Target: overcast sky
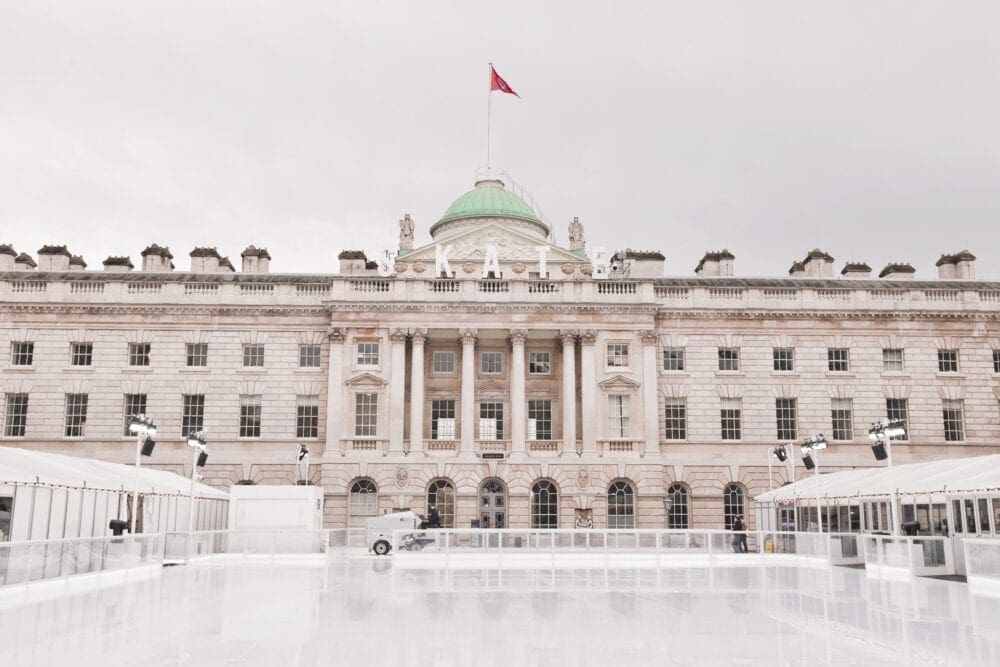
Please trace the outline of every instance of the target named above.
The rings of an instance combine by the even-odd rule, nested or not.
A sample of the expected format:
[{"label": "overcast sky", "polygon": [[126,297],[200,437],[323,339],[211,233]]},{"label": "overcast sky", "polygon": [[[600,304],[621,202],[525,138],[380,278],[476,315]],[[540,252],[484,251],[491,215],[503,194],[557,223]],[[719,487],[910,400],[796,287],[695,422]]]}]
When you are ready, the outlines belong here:
[{"label": "overcast sky", "polygon": [[567,222],[579,215],[589,244],[663,250],[669,275],[689,275],[705,250],[727,247],[736,255],[736,275],[785,275],[792,260],[819,246],[838,260],[867,260],[877,272],[887,261],[911,261],[920,277],[933,277],[940,253],[972,249],[980,277],[1000,278],[1000,1],[628,2],[355,2],[113,2],[0,0],[0,240],[32,254],[45,243],[65,243],[97,270],[106,256],[129,254],[135,263],[148,242],[170,245],[179,270],[189,267],[188,252],[197,245],[213,245],[239,265],[239,252],[250,243],[270,248],[274,272],[335,272],[341,248],[396,249],[399,217],[413,215],[418,245],[428,241],[427,229],[471,183],[486,159],[487,62],[491,61],[522,98],[493,93],[494,161],[532,193],[565,244]]}]

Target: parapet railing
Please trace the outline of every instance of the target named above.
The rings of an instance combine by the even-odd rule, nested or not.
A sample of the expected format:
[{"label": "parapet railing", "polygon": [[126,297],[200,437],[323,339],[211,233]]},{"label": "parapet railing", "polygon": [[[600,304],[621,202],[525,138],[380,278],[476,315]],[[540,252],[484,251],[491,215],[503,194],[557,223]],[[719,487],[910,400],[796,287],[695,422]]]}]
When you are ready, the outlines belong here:
[{"label": "parapet railing", "polygon": [[148,534],[148,535],[41,540],[0,543],[0,588],[11,585],[23,584],[85,574],[99,574],[128,570],[145,566],[158,566],[163,562],[165,534]]},{"label": "parapet railing", "polygon": [[331,541],[330,530],[222,530],[169,533],[165,534],[164,560],[168,562],[184,562],[196,559],[224,555],[230,556],[275,558],[289,556],[318,555],[327,554]]},{"label": "parapet railing", "polygon": [[972,538],[965,538],[963,544],[967,579],[970,589],[975,593],[1000,597],[1000,539]]},{"label": "parapet railing", "polygon": [[949,538],[938,536],[901,536],[862,534],[862,541],[865,567],[869,575],[890,577],[908,574],[923,576],[938,576],[955,574],[955,569],[949,546]]}]

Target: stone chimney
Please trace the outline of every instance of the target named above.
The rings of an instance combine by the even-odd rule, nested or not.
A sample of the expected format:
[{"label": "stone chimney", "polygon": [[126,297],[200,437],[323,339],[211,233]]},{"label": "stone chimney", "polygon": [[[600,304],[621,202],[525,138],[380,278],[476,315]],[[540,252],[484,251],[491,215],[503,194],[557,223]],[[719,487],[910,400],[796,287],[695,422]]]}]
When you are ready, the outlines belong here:
[{"label": "stone chimney", "polygon": [[879,273],[879,278],[887,278],[893,280],[908,280],[913,278],[916,270],[908,263],[890,263]]},{"label": "stone chimney", "polygon": [[69,271],[83,271],[86,269],[87,265],[85,261],[82,256],[72,255],[69,261]]},{"label": "stone chimney", "polygon": [[806,277],[815,278],[831,278],[833,275],[833,268],[834,258],[827,253],[819,249],[812,249],[803,261],[804,272]]},{"label": "stone chimney", "polygon": [[104,269],[105,271],[118,272],[124,272],[133,270],[134,266],[128,256],[109,256],[103,263]]},{"label": "stone chimney", "polygon": [[257,248],[250,244],[241,254],[242,260],[242,271],[245,273],[265,273],[269,272],[269,262],[271,258],[266,248]]},{"label": "stone chimney", "polygon": [[703,277],[730,277],[734,275],[734,264],[735,256],[726,249],[719,251],[708,251],[700,261],[695,269],[696,275]]},{"label": "stone chimney", "polygon": [[805,276],[805,267],[803,263],[798,261],[794,261],[788,271],[789,276],[795,278],[800,278]]},{"label": "stone chimney", "polygon": [[340,274],[345,275],[363,275],[368,273],[368,269],[369,263],[363,250],[344,250],[338,256],[340,267]]},{"label": "stone chimney", "polygon": [[45,271],[65,271],[69,270],[69,263],[71,258],[71,254],[65,245],[44,245],[38,252],[38,261],[39,269]]},{"label": "stone chimney", "polygon": [[665,257],[660,251],[642,251],[630,249],[619,251],[613,254],[611,261],[611,277],[650,278],[663,278]]},{"label": "stone chimney", "polygon": [[235,273],[235,269],[233,265],[228,257],[221,257],[219,260],[219,272],[226,272]]},{"label": "stone chimney", "polygon": [[168,247],[161,247],[154,243],[141,252],[142,260],[142,272],[163,273],[174,270],[174,266],[172,262],[173,256]]},{"label": "stone chimney", "polygon": [[26,253],[22,252],[15,258],[15,270],[35,270],[37,266],[36,262]]},{"label": "stone chimney", "polygon": [[197,247],[189,253],[191,260],[190,272],[195,273],[216,273],[220,272],[220,260],[222,259],[215,247]]},{"label": "stone chimney", "polygon": [[841,272],[841,275],[845,278],[870,278],[871,272],[871,267],[863,262],[847,262]]},{"label": "stone chimney", "polygon": [[0,244],[0,271],[11,271],[15,269],[15,259],[17,254],[11,244]]},{"label": "stone chimney", "polygon": [[958,253],[951,255],[942,255],[940,259],[935,263],[938,269],[940,279],[968,280],[975,280],[975,269],[974,265],[976,258],[972,253],[967,250],[963,250]]}]

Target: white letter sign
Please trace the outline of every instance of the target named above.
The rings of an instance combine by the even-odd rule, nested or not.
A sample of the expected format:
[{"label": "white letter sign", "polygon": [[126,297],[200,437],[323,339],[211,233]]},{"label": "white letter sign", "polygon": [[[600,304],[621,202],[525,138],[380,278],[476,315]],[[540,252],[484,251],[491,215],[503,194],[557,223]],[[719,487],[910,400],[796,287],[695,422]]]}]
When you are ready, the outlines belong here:
[{"label": "white letter sign", "polygon": [[435,246],[435,266],[436,268],[435,277],[440,277],[443,272],[446,277],[453,278],[454,274],[448,261],[448,255],[455,246],[449,245],[442,248],[439,244]]},{"label": "white letter sign", "polygon": [[609,263],[610,259],[607,249],[603,247],[593,246],[589,250],[589,257],[590,261],[593,266],[593,273],[592,277],[595,279],[607,279],[610,267]]},{"label": "white letter sign", "polygon": [[536,252],[537,250],[539,256],[538,263],[538,268],[539,278],[543,279],[548,278],[547,265],[546,261],[547,259],[547,255],[550,250],[549,246],[544,246],[540,245],[535,247]]},{"label": "white letter sign", "polygon": [[482,276],[484,279],[489,277],[490,272],[493,272],[495,278],[500,278],[501,276],[498,255],[497,246],[493,245],[487,245],[485,248],[485,258],[482,272]]}]

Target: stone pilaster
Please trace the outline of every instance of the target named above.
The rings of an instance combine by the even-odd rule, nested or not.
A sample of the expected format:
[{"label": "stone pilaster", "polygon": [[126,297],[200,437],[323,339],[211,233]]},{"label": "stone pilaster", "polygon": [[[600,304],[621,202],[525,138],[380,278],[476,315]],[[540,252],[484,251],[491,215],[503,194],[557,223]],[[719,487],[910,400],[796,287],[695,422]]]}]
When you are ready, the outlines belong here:
[{"label": "stone pilaster", "polygon": [[563,425],[563,451],[576,451],[576,422],[575,351],[577,335],[575,331],[560,331],[559,335],[563,348],[562,379]]},{"label": "stone pilaster", "polygon": [[405,347],[407,331],[399,329],[393,329],[389,336],[391,344],[390,359],[389,412],[389,451],[394,452],[399,452],[403,450],[404,430],[405,394]]},{"label": "stone pilaster", "polygon": [[423,441],[424,387],[424,345],[427,333],[427,329],[411,329],[411,366],[410,389],[410,424],[407,451],[422,451],[424,446]]},{"label": "stone pilaster", "polygon": [[341,328],[333,328],[328,333],[329,349],[326,418],[325,436],[326,436],[325,454],[330,455],[341,450],[343,401],[344,390],[343,383],[343,349],[346,338],[346,330]]},{"label": "stone pilaster", "polygon": [[478,332],[474,329],[463,329],[460,333],[460,339],[462,346],[461,406],[461,451],[474,451],[475,387],[475,346]]},{"label": "stone pilaster", "polygon": [[587,330],[580,333],[581,353],[581,410],[582,444],[584,452],[592,453],[597,451],[597,436],[598,430],[596,404],[597,383],[596,374],[596,349],[595,344],[597,336],[596,332],[592,330]]},{"label": "stone pilaster", "polygon": [[525,452],[526,428],[527,423],[526,416],[525,361],[525,344],[527,337],[527,331],[518,329],[510,331],[511,355],[510,388],[511,412],[511,452]]},{"label": "stone pilaster", "polygon": [[659,451],[659,439],[658,434],[659,428],[658,405],[658,371],[657,367],[658,337],[655,331],[644,331],[640,336],[643,346],[643,369],[642,376],[643,380],[644,426],[644,439],[640,453]]}]

